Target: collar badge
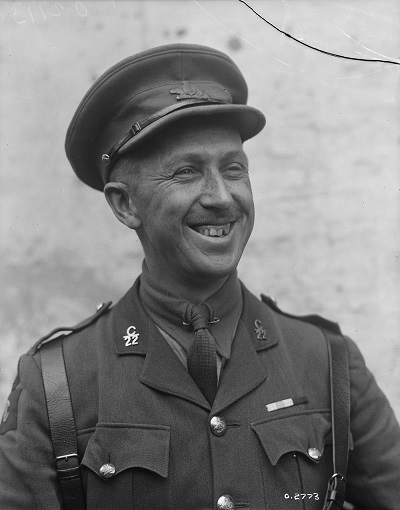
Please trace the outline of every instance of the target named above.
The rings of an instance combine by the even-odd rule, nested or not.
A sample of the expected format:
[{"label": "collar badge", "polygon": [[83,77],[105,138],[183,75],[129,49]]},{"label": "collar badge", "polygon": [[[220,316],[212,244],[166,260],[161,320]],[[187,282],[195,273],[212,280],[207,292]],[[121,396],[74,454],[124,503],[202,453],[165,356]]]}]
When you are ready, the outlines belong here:
[{"label": "collar badge", "polygon": [[177,100],[188,99],[203,99],[207,100],[210,99],[208,95],[202,92],[197,86],[193,85],[188,81],[182,81],[182,88],[177,88],[170,90],[170,94],[178,94],[176,97]]},{"label": "collar badge", "polygon": [[267,334],[266,330],[262,327],[262,325],[261,321],[257,319],[254,323],[255,327],[255,329],[254,330],[257,336],[257,339],[262,340],[267,340]]},{"label": "collar badge", "polygon": [[127,328],[127,334],[122,337],[125,341],[125,346],[127,347],[135,345],[139,345],[138,344],[139,333],[136,332],[136,328],[135,326],[131,326]]}]

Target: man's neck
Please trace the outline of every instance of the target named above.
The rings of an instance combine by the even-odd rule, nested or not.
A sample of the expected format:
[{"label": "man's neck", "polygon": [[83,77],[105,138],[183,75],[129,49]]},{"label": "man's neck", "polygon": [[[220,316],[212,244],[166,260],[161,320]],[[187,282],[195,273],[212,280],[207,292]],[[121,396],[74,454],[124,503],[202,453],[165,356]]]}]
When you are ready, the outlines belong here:
[{"label": "man's neck", "polygon": [[228,279],[230,275],[224,276],[220,278],[175,278],[168,274],[154,274],[147,265],[147,270],[154,280],[157,281],[159,285],[163,287],[164,291],[168,292],[172,295],[196,304],[206,301],[211,296],[217,292],[224,284]]}]

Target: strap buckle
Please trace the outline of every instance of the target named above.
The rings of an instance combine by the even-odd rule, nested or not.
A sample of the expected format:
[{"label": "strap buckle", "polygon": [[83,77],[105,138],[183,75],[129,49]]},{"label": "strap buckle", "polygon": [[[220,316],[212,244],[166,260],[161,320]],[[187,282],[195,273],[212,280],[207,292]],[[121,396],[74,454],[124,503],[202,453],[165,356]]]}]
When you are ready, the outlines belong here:
[{"label": "strap buckle", "polygon": [[56,468],[58,479],[74,478],[80,475],[81,470],[77,452],[71,454],[67,454],[56,457]]},{"label": "strap buckle", "polygon": [[327,509],[329,510],[335,508],[342,508],[345,500],[345,496],[346,478],[342,474],[338,473],[334,473],[329,479],[323,510]]},{"label": "strap buckle", "polygon": [[71,454],[67,454],[56,457],[56,461],[64,459],[62,460],[65,460],[67,463],[69,458],[74,458],[72,457],[78,458],[78,454],[77,453],[73,453]]},{"label": "strap buckle", "polygon": [[333,483],[335,478],[340,478],[340,482],[346,482],[346,479],[342,474],[338,473],[334,473],[329,480],[328,484]]},{"label": "strap buckle", "polygon": [[131,127],[130,132],[133,138],[133,136],[134,136],[142,130],[142,128],[139,122],[135,122]]}]

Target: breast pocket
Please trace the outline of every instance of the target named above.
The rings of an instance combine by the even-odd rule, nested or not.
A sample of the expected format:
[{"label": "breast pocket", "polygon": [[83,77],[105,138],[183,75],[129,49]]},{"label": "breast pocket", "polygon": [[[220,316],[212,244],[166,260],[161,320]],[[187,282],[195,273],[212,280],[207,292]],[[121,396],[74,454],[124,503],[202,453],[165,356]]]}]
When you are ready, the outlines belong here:
[{"label": "breast pocket", "polygon": [[324,500],[328,480],[332,473],[332,439],[330,413],[303,413],[293,416],[279,417],[266,421],[253,423],[251,426],[259,440],[260,463],[264,482],[264,490],[266,501],[273,508],[320,509]]},{"label": "breast pocket", "polygon": [[172,509],[171,498],[171,482],[169,474],[170,439],[170,428],[166,426],[125,424],[107,424],[99,423],[88,443],[82,462],[85,468],[84,477],[86,481],[87,503],[88,510],[108,510],[112,508],[120,510],[130,509],[141,510],[152,508],[167,510]]}]

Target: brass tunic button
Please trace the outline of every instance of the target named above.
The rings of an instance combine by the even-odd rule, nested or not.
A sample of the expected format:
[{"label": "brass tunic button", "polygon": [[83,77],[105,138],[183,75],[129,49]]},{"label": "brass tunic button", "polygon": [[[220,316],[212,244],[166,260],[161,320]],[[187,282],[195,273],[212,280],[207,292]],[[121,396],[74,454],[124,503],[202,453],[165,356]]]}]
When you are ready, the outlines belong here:
[{"label": "brass tunic button", "polygon": [[116,471],[114,464],[108,463],[103,465],[102,465],[100,469],[99,470],[100,474],[102,477],[107,479],[113,477]]},{"label": "brass tunic button", "polygon": [[214,416],[210,421],[210,427],[213,434],[217,436],[221,436],[225,434],[227,427],[226,422],[224,418],[220,416]]},{"label": "brass tunic button", "polygon": [[310,458],[316,461],[319,461],[321,458],[321,453],[318,449],[314,448],[309,448],[308,450],[308,454]]},{"label": "brass tunic button", "polygon": [[218,499],[217,504],[217,509],[220,510],[233,510],[235,509],[235,505],[232,497],[228,495],[223,495]]}]

